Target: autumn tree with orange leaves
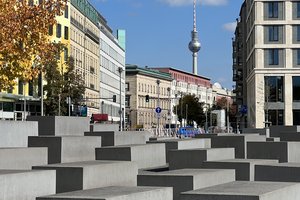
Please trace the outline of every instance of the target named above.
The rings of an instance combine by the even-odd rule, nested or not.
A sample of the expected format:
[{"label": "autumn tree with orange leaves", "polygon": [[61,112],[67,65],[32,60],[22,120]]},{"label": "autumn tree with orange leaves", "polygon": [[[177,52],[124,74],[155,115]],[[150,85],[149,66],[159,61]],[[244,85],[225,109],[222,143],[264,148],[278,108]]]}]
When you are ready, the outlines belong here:
[{"label": "autumn tree with orange leaves", "polygon": [[49,26],[56,24],[56,16],[62,15],[68,0],[39,0],[39,4],[35,5],[32,4],[33,1],[23,0],[0,0],[0,82],[0,90],[8,89],[14,86],[17,78],[23,80],[31,80],[36,78],[42,66],[53,60],[57,53],[60,45],[51,42],[48,33]]}]

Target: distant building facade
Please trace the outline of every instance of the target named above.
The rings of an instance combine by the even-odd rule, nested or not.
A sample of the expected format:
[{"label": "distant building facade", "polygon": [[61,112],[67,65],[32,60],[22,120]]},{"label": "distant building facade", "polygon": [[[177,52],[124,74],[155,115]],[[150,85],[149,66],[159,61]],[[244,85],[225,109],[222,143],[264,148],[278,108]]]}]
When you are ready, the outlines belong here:
[{"label": "distant building facade", "polygon": [[[125,30],[118,30],[118,34],[116,38],[112,33],[112,31],[103,17],[100,22],[100,94],[101,108],[99,112],[104,113],[109,115],[109,120],[112,122],[116,122],[120,120],[120,101],[121,99],[122,115],[124,120],[125,114],[125,76]],[[113,102],[112,96],[116,94],[116,102]],[[120,80],[121,82],[121,89],[120,86]],[[120,89],[121,91],[121,97],[120,94]],[[120,33],[121,35],[119,39]]]},{"label": "distant building facade", "polygon": [[[126,120],[127,128],[132,129],[137,129],[142,128],[147,129],[156,128],[158,123],[160,127],[164,127],[168,122],[168,113],[170,110],[169,89],[171,86],[173,80],[170,74],[149,69],[145,68],[141,68],[135,65],[126,65],[126,85],[125,83],[126,97],[125,103],[126,109]],[[158,115],[155,111],[156,107],[161,107],[161,112],[159,116],[160,119],[158,121]],[[147,103],[146,98],[147,95],[149,95],[149,100]]]},{"label": "distant building facade", "polygon": [[[246,0],[242,6],[239,21],[235,35],[235,41],[239,41],[234,44],[234,64],[233,71],[237,78],[241,75],[241,81],[236,80],[237,105],[247,104],[247,119],[248,127],[262,128],[267,121],[272,123],[272,125],[300,125],[300,119],[300,46],[300,2],[291,0],[279,1]],[[243,55],[238,63],[239,54]],[[240,86],[243,92],[239,94]],[[245,96],[245,88],[247,96]]]},{"label": "distant building facade", "polygon": [[[197,96],[199,98],[200,102],[204,102],[205,104],[212,105],[214,101],[214,97],[211,83],[209,78],[197,75],[177,69],[169,67],[165,68],[161,67],[163,68],[150,68],[156,70],[157,70],[161,72],[169,73],[173,79],[171,87],[171,107],[178,105],[180,97],[188,94]],[[179,124],[176,113],[172,112],[171,111],[172,119],[172,124]]]}]

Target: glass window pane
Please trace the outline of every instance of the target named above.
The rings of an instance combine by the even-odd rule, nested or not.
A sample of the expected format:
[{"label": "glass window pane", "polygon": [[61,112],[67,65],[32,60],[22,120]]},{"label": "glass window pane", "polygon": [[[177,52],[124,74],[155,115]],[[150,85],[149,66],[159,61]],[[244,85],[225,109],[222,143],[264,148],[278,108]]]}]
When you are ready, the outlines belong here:
[{"label": "glass window pane", "polygon": [[300,2],[297,2],[297,18],[300,18]]},{"label": "glass window pane", "polygon": [[300,100],[300,76],[297,76],[293,77],[293,101],[299,102]]},{"label": "glass window pane", "polygon": [[297,65],[300,65],[300,49],[297,49]]}]

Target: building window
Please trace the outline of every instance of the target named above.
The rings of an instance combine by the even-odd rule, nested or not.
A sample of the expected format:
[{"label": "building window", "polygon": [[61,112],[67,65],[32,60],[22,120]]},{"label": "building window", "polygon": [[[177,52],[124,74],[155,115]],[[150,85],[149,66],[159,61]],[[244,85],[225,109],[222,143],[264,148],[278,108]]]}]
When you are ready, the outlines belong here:
[{"label": "building window", "polygon": [[19,79],[18,86],[18,93],[19,95],[23,95],[23,91],[24,89],[23,85],[23,81],[20,81]]},{"label": "building window", "polygon": [[129,85],[129,83],[125,83],[125,91],[129,91],[130,90]]},{"label": "building window", "polygon": [[68,61],[68,48],[64,48],[64,60],[65,62]]},{"label": "building window", "polygon": [[269,41],[278,41],[279,39],[279,27],[277,26],[269,26]]},{"label": "building window", "polygon": [[130,95],[126,95],[125,98],[125,105],[126,107],[130,107]]},{"label": "building window", "polygon": [[297,41],[300,41],[300,26],[298,26],[300,25],[296,26],[296,28],[297,34],[296,32],[297,37]]},{"label": "building window", "polygon": [[68,18],[69,15],[68,10],[68,6],[65,7],[64,17],[67,18]]},{"label": "building window", "polygon": [[300,18],[300,2],[297,2],[297,18]]},{"label": "building window", "polygon": [[269,2],[268,5],[268,14],[269,18],[278,18],[278,2]]},{"label": "building window", "polygon": [[51,37],[53,34],[53,25],[50,25],[48,29],[48,33]]},{"label": "building window", "polygon": [[279,50],[277,49],[269,49],[269,65],[279,65]]},{"label": "building window", "polygon": [[293,110],[293,125],[300,125],[300,110]]},{"label": "building window", "polygon": [[284,83],[283,78],[282,76],[269,76],[265,77],[265,101],[272,102],[284,102],[284,98],[283,83]]},{"label": "building window", "polygon": [[91,66],[90,67],[90,73],[93,74],[95,73],[95,68]]},{"label": "building window", "polygon": [[69,29],[66,25],[64,28],[64,39],[68,40],[69,38]]},{"label": "building window", "polygon": [[300,65],[300,49],[297,49],[297,65]]},{"label": "building window", "polygon": [[56,37],[59,38],[61,37],[61,24],[57,24],[56,29]]},{"label": "building window", "polygon": [[272,125],[284,125],[284,119],[283,110],[268,110],[268,114],[269,118],[268,121],[271,122]]},{"label": "building window", "polygon": [[90,88],[93,89],[95,89],[95,85],[94,84],[90,84]]},{"label": "building window", "polygon": [[300,102],[300,76],[294,76],[293,79],[293,101],[296,102]]}]

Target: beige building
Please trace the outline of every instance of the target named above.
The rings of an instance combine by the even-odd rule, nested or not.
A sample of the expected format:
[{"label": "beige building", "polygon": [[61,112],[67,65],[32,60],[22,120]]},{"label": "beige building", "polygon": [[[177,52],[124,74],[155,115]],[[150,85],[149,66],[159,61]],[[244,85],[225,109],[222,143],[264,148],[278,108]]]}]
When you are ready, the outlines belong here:
[{"label": "beige building", "polygon": [[[126,81],[125,88],[126,92],[125,103],[126,111],[125,115],[126,123],[127,128],[134,129],[143,128],[145,129],[156,128],[158,123],[160,128],[164,127],[169,121],[168,114],[171,110],[171,106],[169,97],[170,95],[171,84],[173,79],[169,73],[160,72],[156,70],[141,68],[135,65],[126,65]],[[161,113],[157,114],[155,110],[159,106],[161,109]],[[146,100],[146,95],[149,95],[149,101]]]},{"label": "beige building", "polygon": [[96,9],[86,0],[82,0],[78,1],[71,1],[70,15],[71,19],[70,35],[71,43],[71,55],[75,61],[75,67],[77,71],[82,77],[84,81],[86,89],[84,98],[86,99],[84,103],[88,108],[87,113],[89,116],[93,113],[99,113],[100,103],[99,97],[100,87],[100,75],[99,71],[100,59],[100,34],[99,23],[100,15]]},{"label": "beige building", "polygon": [[[270,122],[274,125],[300,125],[300,41],[300,2],[291,0],[279,1],[255,0],[246,0],[243,5],[241,11],[240,16],[242,16],[237,28],[236,37],[244,37],[239,41],[246,41],[241,45],[237,45],[234,50],[234,54],[245,53],[244,59],[236,61],[241,67],[243,73],[239,74],[245,81],[245,85],[243,85],[247,92],[247,99],[243,101],[247,103],[247,117],[248,127],[263,128],[265,122]],[[237,95],[237,97],[242,97],[242,95]]]}]

